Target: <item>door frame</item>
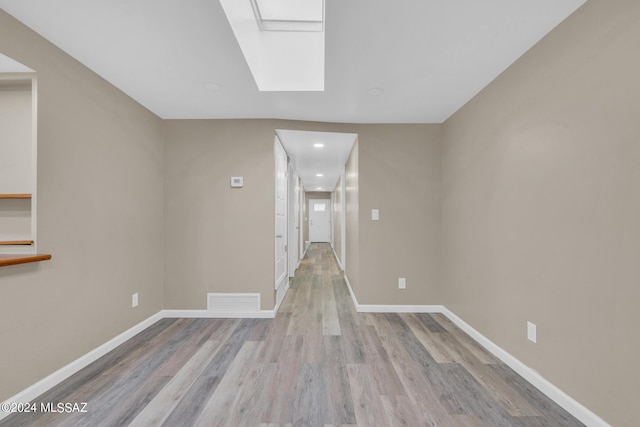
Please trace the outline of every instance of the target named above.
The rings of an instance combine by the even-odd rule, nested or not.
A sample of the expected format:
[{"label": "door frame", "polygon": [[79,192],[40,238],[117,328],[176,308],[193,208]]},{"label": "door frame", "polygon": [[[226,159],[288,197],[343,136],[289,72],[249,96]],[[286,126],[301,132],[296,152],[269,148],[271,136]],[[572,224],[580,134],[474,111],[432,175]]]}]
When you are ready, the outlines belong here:
[{"label": "door frame", "polygon": [[[299,237],[300,232],[299,197],[300,187],[298,173],[289,161],[288,174],[289,172],[288,185],[288,258],[288,274],[290,278],[294,276],[295,272],[299,265],[300,260],[298,244],[300,240]],[[296,215],[296,209],[298,209],[298,215]]]},{"label": "door frame", "polygon": [[[288,287],[288,271],[287,236],[288,232],[287,215],[288,207],[287,203],[288,183],[287,178],[288,170],[288,157],[277,135],[274,137],[274,162],[275,168],[274,181],[275,189],[274,200],[275,198],[274,215],[274,284],[276,292],[276,307],[284,296]],[[284,202],[285,206],[284,213],[284,226],[282,231],[278,230],[278,201],[279,184],[282,184],[281,180],[284,180]],[[284,266],[283,273],[278,277],[278,248],[281,243],[285,241]]]}]

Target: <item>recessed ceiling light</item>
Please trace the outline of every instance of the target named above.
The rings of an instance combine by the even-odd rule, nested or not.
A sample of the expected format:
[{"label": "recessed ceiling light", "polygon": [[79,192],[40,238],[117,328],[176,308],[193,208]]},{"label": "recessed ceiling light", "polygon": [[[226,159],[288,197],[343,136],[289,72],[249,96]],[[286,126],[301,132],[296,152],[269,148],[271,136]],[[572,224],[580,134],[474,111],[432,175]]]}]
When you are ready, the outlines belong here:
[{"label": "recessed ceiling light", "polygon": [[325,146],[324,145],[323,143],[315,143],[314,142],[313,147],[317,148],[321,148]]},{"label": "recessed ceiling light", "polygon": [[204,86],[205,88],[212,91],[216,91],[220,90],[222,86],[218,83],[212,82],[208,82],[204,84]]},{"label": "recessed ceiling light", "polygon": [[317,187],[316,190],[322,191],[323,189],[323,187]]},{"label": "recessed ceiling light", "polygon": [[325,176],[321,173],[318,173],[317,172],[316,177],[322,177]]},{"label": "recessed ceiling light", "polygon": [[372,87],[374,88],[369,88],[367,91],[367,95],[372,96],[379,96],[383,94],[385,89],[377,87]]}]

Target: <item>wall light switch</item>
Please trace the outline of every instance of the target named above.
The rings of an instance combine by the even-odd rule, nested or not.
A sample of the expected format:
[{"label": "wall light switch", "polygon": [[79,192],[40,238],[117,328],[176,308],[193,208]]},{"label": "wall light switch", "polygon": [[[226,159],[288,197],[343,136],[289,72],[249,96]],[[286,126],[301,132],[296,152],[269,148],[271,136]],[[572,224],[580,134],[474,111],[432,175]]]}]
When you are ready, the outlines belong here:
[{"label": "wall light switch", "polygon": [[230,184],[232,188],[239,188],[243,187],[243,177],[231,177],[231,181]]},{"label": "wall light switch", "polygon": [[375,221],[379,220],[379,210],[377,209],[372,209],[371,214],[371,219]]},{"label": "wall light switch", "polygon": [[138,293],[134,293],[133,295],[132,293],[132,308],[138,306]]},{"label": "wall light switch", "polygon": [[406,289],[406,278],[399,278],[398,281],[398,288],[401,289]]}]

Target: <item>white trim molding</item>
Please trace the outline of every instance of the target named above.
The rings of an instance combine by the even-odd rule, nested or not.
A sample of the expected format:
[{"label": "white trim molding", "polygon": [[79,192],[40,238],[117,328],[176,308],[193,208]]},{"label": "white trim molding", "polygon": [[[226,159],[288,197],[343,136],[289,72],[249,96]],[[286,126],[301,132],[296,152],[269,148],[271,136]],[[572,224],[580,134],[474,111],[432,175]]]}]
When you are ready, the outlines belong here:
[{"label": "white trim molding", "polygon": [[276,310],[244,311],[225,311],[203,310],[162,310],[160,313],[162,314],[162,318],[274,318],[275,316]]},{"label": "white trim molding", "polygon": [[287,277],[287,278],[286,282],[281,285],[278,289],[277,288],[275,293],[276,301],[276,305],[274,309],[272,310],[274,315],[274,316],[271,317],[275,317],[275,315],[279,309],[279,308],[285,297],[290,287],[291,282],[291,278]]},{"label": "white trim molding", "polygon": [[359,304],[354,293],[345,271],[343,276],[346,283],[354,305],[357,312],[362,313],[442,313],[446,309],[441,305],[381,305]]},{"label": "white trim molding", "polygon": [[358,304],[356,307],[357,311],[363,313],[442,313],[444,308],[443,306],[439,305],[380,305]]},{"label": "white trim molding", "polygon": [[333,252],[334,256],[341,271],[344,271],[344,269],[338,256],[332,243],[331,245]]}]

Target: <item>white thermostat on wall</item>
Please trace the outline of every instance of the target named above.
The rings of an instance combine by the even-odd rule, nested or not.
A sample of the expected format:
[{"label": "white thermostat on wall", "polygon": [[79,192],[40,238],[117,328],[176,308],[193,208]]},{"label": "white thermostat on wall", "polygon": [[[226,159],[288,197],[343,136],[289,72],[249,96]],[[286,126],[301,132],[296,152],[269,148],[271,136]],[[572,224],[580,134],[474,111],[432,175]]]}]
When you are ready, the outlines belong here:
[{"label": "white thermostat on wall", "polygon": [[231,177],[230,185],[234,188],[239,188],[243,187],[243,177]]}]

